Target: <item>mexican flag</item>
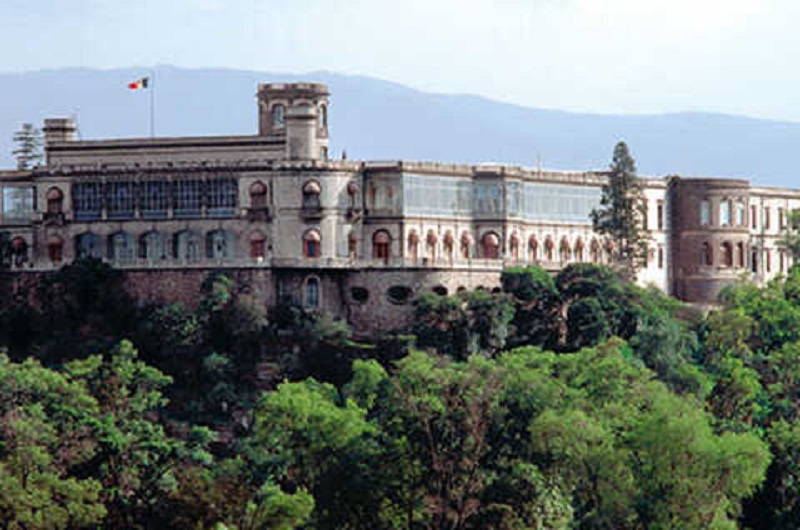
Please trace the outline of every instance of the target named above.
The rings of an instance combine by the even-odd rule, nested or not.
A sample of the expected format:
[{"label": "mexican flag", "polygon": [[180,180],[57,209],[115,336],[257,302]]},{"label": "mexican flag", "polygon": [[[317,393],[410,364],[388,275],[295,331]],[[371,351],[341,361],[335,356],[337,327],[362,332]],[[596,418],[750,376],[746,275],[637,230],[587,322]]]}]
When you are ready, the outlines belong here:
[{"label": "mexican flag", "polygon": [[132,90],[137,90],[144,89],[148,88],[149,77],[143,77],[133,82],[128,83],[127,87]]}]

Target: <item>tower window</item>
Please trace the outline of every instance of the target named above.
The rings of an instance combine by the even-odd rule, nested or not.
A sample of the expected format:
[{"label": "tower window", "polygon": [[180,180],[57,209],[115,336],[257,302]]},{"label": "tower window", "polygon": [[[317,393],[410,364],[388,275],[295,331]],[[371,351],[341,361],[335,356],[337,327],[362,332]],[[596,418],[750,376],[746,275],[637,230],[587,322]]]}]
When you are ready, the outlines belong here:
[{"label": "tower window", "polygon": [[308,308],[318,308],[320,304],[320,290],[319,279],[315,277],[311,277],[306,280],[305,291],[305,306]]},{"label": "tower window", "polygon": [[47,205],[47,212],[51,214],[55,214],[62,213],[63,209],[63,194],[59,188],[55,187],[49,189],[46,195]]},{"label": "tower window", "polygon": [[281,104],[277,104],[272,107],[272,125],[274,129],[282,129],[285,125],[285,106]]},{"label": "tower window", "polygon": [[320,244],[321,240],[319,232],[316,230],[309,230],[304,237],[304,257],[309,258],[319,258],[321,254]]},{"label": "tower window", "polygon": [[390,256],[391,239],[388,233],[384,230],[378,230],[373,235],[373,258],[379,259],[384,261],[384,263],[388,263]]}]

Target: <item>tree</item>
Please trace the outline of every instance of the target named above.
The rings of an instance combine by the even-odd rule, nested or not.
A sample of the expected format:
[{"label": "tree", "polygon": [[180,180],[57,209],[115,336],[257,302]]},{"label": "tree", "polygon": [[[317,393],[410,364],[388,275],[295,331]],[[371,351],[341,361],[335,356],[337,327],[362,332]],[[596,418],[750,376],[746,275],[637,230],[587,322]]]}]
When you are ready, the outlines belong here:
[{"label": "tree", "polygon": [[42,157],[42,132],[31,123],[23,123],[20,129],[14,133],[13,140],[17,146],[12,153],[16,158],[18,169],[23,170],[28,169],[37,162],[41,161]]},{"label": "tree", "polygon": [[636,175],[635,162],[624,142],[619,142],[615,147],[608,182],[602,189],[601,208],[593,210],[591,214],[594,230],[600,234],[608,236],[613,244],[612,260],[626,279],[635,280],[639,267],[647,262],[649,234],[644,225],[645,215],[645,203],[640,183]]},{"label": "tree", "polygon": [[783,237],[778,241],[778,245],[784,248],[790,253],[793,260],[797,261],[800,257],[800,209],[794,209],[788,213],[786,226],[783,230]]}]

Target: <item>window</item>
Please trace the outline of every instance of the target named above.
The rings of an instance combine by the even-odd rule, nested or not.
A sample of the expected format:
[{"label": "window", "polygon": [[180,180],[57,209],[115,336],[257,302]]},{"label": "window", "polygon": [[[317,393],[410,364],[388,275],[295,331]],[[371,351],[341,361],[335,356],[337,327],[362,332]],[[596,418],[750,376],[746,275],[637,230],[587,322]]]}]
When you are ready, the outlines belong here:
[{"label": "window", "polygon": [[778,209],[778,228],[781,229],[785,228],[784,208],[780,207]]},{"label": "window", "polygon": [[584,258],[583,259],[584,253],[584,244],[582,238],[579,237],[575,244],[574,253],[576,261],[582,262]]},{"label": "window", "polygon": [[757,206],[753,205],[751,205],[751,210],[750,214],[751,218],[751,228],[756,229],[757,227]]},{"label": "window", "polygon": [[571,250],[569,242],[566,237],[563,237],[560,242],[559,255],[561,262],[565,262],[569,260],[571,256]]},{"label": "window", "polygon": [[251,208],[258,209],[262,209],[267,207],[267,189],[266,185],[259,181],[252,184],[249,189]]},{"label": "window", "polygon": [[782,249],[778,251],[779,257],[779,272],[784,272],[785,268],[785,253]]},{"label": "window", "polygon": [[767,273],[771,272],[771,251],[768,249],[764,249],[764,257],[765,269]]},{"label": "window", "polygon": [[391,304],[400,305],[405,304],[409,302],[412,296],[413,292],[410,288],[405,286],[396,285],[391,287],[387,290],[387,298]]},{"label": "window", "polygon": [[647,200],[643,200],[641,204],[642,226],[644,230],[649,230],[649,209]]},{"label": "window", "polygon": [[229,217],[235,215],[238,201],[238,183],[234,178],[226,177],[211,178],[207,184],[207,215],[210,217]]},{"label": "window", "polygon": [[202,210],[203,182],[199,180],[178,180],[174,185],[174,216],[177,218],[200,217]]},{"label": "window", "polygon": [[700,258],[700,265],[707,266],[713,265],[713,257],[709,243],[705,242],[701,245]]},{"label": "window", "polygon": [[101,237],[95,234],[87,233],[86,234],[82,234],[76,237],[76,254],[78,258],[93,258],[100,259],[102,256],[102,242]]},{"label": "window", "polygon": [[482,237],[483,257],[487,259],[500,259],[499,237],[493,232],[489,232]]},{"label": "window", "polygon": [[260,262],[264,260],[266,253],[266,238],[262,232],[257,230],[252,232],[250,238],[250,257],[257,262]]},{"label": "window", "polygon": [[384,261],[384,263],[388,263],[390,257],[391,237],[385,230],[378,230],[373,235],[373,258],[379,259]]},{"label": "window", "polygon": [[657,252],[657,265],[659,269],[663,269],[664,267],[664,251],[663,247],[659,246]]},{"label": "window", "polygon": [[348,257],[351,259],[356,259],[358,254],[358,239],[357,235],[355,231],[351,231],[348,235]]},{"label": "window", "polygon": [[319,127],[320,131],[324,133],[327,129],[328,123],[327,106],[323,104],[319,104]]},{"label": "window", "polygon": [[517,232],[513,232],[510,238],[509,244],[510,248],[510,252],[513,259],[515,263],[519,260],[519,252],[520,240],[519,236]]},{"label": "window", "polygon": [[529,240],[528,244],[531,261],[535,262],[538,258],[538,248],[539,246],[538,241],[535,235],[532,235]]},{"label": "window", "polygon": [[657,203],[657,230],[664,230],[664,203],[660,199]]},{"label": "window", "polygon": [[47,207],[47,213],[52,214],[57,214],[62,213],[63,209],[63,194],[60,189],[56,187],[51,187],[48,191],[46,195]]},{"label": "window", "polygon": [[151,261],[167,260],[167,243],[166,236],[162,233],[155,231],[149,231],[140,238],[140,258]]},{"label": "window", "polygon": [[763,229],[768,230],[770,227],[770,208],[768,207],[764,207],[763,216],[764,214],[763,225]]},{"label": "window", "polygon": [[108,245],[108,257],[111,261],[120,262],[128,262],[133,260],[135,256],[135,242],[133,236],[125,232],[118,232],[109,236]]},{"label": "window", "polygon": [[101,218],[102,208],[102,184],[98,182],[89,182],[87,183],[75,183],[72,187],[72,198],[74,214],[76,220],[95,220]]},{"label": "window", "polygon": [[15,267],[20,267],[28,261],[28,252],[29,244],[21,237],[16,237],[11,240],[11,250],[13,265]]},{"label": "window", "polygon": [[308,308],[318,308],[320,304],[320,290],[319,279],[315,277],[311,277],[306,280],[305,291],[305,306]]},{"label": "window", "polygon": [[738,242],[736,246],[737,252],[737,257],[736,255],[737,263],[738,268],[745,268],[746,264],[745,246],[743,242]]},{"label": "window", "polygon": [[52,264],[57,265],[61,263],[63,259],[63,240],[56,236],[52,236],[48,241],[47,247],[48,251],[48,258]]},{"label": "window", "polygon": [[754,274],[758,272],[758,253],[755,249],[751,253],[751,270]]},{"label": "window", "polygon": [[737,201],[735,209],[735,220],[737,226],[746,226],[745,215],[745,206],[743,202]]},{"label": "window", "polygon": [[418,258],[419,236],[415,230],[411,230],[408,237],[408,255],[412,262],[416,262]]},{"label": "window", "polygon": [[135,184],[132,182],[110,182],[107,186],[107,217],[110,219],[130,219],[134,217],[135,201]]},{"label": "window", "polygon": [[453,256],[454,248],[454,237],[452,231],[448,230],[445,234],[443,242],[445,254],[452,260]]},{"label": "window", "polygon": [[316,230],[308,230],[304,236],[304,257],[309,258],[319,258],[321,254],[320,244],[321,240],[319,232]]},{"label": "window", "polygon": [[206,237],[206,254],[208,259],[221,259],[228,258],[233,256],[233,240],[231,232],[221,229],[210,231]]},{"label": "window", "polygon": [[162,219],[167,217],[169,205],[169,192],[168,183],[163,181],[145,181],[140,184],[140,213],[142,218],[147,219]]},{"label": "window", "polygon": [[369,292],[365,287],[352,287],[350,292],[352,300],[359,304],[363,304],[367,302],[369,298]]},{"label": "window", "polygon": [[313,210],[317,210],[321,208],[320,196],[321,192],[321,187],[317,181],[310,181],[305,183],[302,190],[302,205],[303,209]]},{"label": "window", "polygon": [[282,129],[285,124],[285,106],[281,104],[277,104],[272,107],[272,127],[275,129]]},{"label": "window", "polygon": [[703,200],[700,204],[700,225],[710,225],[710,204],[708,200]]},{"label": "window", "polygon": [[174,254],[177,259],[189,262],[194,262],[199,260],[201,255],[200,250],[200,236],[197,232],[189,230],[185,230],[177,233],[174,239]]},{"label": "window", "polygon": [[733,267],[733,251],[731,243],[727,242],[723,242],[720,246],[720,262],[721,266],[726,267]]},{"label": "window", "polygon": [[471,252],[472,238],[470,234],[466,231],[462,233],[460,242],[461,248],[461,254],[463,258],[468,259],[470,258]]},{"label": "window", "polygon": [[720,224],[723,226],[727,226],[731,224],[731,202],[727,200],[723,200],[720,204]]},{"label": "window", "polygon": [[553,261],[554,251],[554,244],[550,236],[547,236],[544,244],[545,254],[545,259],[548,261]]},{"label": "window", "polygon": [[601,259],[601,249],[599,241],[594,237],[591,242],[590,247],[591,263],[600,263]]},{"label": "window", "polygon": [[438,235],[432,230],[428,230],[426,237],[426,241],[427,253],[431,260],[436,260],[436,251],[438,243]]},{"label": "window", "polygon": [[30,187],[5,187],[2,191],[2,199],[3,215],[7,221],[17,221],[30,222],[34,209],[34,188]]}]

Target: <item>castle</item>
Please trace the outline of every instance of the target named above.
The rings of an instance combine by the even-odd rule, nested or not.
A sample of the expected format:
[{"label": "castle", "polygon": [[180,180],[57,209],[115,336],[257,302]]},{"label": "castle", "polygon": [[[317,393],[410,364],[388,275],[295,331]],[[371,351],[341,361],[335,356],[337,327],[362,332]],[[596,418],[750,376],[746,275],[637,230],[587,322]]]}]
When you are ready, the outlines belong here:
[{"label": "castle", "polygon": [[[124,271],[128,288],[141,299],[195,303],[202,280],[213,270],[224,269],[267,306],[286,296],[311,309],[324,309],[350,322],[359,333],[396,328],[409,319],[412,298],[426,289],[443,294],[468,289],[497,287],[503,267],[536,263],[552,271],[574,262],[607,263],[610,250],[604,239],[593,232],[589,215],[599,204],[606,173],[541,171],[506,165],[461,165],[423,162],[330,160],[328,149],[328,88],[320,83],[262,84],[258,89],[259,132],[251,136],[76,140],[74,123],[66,119],[44,120],[45,164],[30,171],[0,171],[3,231],[11,237],[12,265],[16,277],[31,277],[83,256],[97,257]],[[760,284],[788,269],[790,258],[778,243],[790,211],[800,207],[800,191],[752,186],[745,180],[684,178],[643,178],[647,227],[652,234],[651,254],[638,279],[692,303],[713,303],[721,288],[743,277]]]}]

